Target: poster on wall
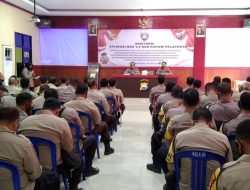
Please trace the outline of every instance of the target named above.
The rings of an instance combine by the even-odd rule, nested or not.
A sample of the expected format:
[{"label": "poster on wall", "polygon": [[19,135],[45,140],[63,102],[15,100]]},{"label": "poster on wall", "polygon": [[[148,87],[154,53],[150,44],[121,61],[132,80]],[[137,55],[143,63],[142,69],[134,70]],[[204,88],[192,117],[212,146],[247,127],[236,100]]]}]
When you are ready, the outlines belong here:
[{"label": "poster on wall", "polygon": [[151,66],[159,66],[160,62],[165,61],[168,63],[168,66],[175,67],[193,67],[194,47],[194,29],[124,29],[120,30],[116,29],[98,29],[98,61],[101,66],[128,66],[131,61],[134,61],[138,67]]}]

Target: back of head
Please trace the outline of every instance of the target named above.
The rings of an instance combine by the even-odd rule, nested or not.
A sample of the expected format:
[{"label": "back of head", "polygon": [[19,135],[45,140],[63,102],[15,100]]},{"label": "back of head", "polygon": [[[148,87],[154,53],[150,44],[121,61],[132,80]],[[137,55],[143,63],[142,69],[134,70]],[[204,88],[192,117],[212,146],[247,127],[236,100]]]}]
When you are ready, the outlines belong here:
[{"label": "back of head", "polygon": [[7,107],[4,107],[0,108],[0,122],[13,122],[17,120],[18,118],[19,120],[19,111],[15,108]]},{"label": "back of head", "polygon": [[107,87],[108,85],[108,79],[104,78],[102,80],[101,78],[100,85],[102,87]]},{"label": "back of head", "polygon": [[213,78],[213,82],[220,83],[221,83],[221,77],[220,76],[216,76]]},{"label": "back of head", "polygon": [[197,79],[193,81],[193,87],[199,89],[201,86],[201,80],[200,80]]},{"label": "back of head", "polygon": [[21,78],[20,83],[21,87],[24,88],[24,89],[29,88],[30,82],[28,78]]},{"label": "back of head", "polygon": [[187,76],[186,83],[186,84],[191,85],[193,84],[194,78],[190,76],[188,78]]},{"label": "back of head", "polygon": [[49,98],[45,100],[43,107],[43,109],[55,110],[59,110],[61,107],[61,105],[58,99],[53,98]]},{"label": "back of head", "polygon": [[44,98],[46,99],[51,98],[57,99],[58,101],[59,98],[57,90],[52,88],[48,88],[50,89],[45,90],[44,94]]},{"label": "back of head", "polygon": [[168,81],[166,84],[166,92],[172,92],[173,87],[176,85],[175,82],[171,81]]},{"label": "back of head", "polygon": [[221,95],[228,95],[232,93],[231,86],[230,84],[226,82],[221,82],[223,83],[218,84],[217,89],[218,94]]},{"label": "back of head", "polygon": [[192,88],[188,89],[183,92],[183,96],[184,104],[189,107],[194,107],[198,105],[199,101],[199,94],[197,90],[195,89],[190,89]]},{"label": "back of head", "polygon": [[172,90],[172,96],[175,98],[179,98],[179,95],[183,92],[183,88],[181,86],[177,85],[175,85]]},{"label": "back of head", "polygon": [[241,90],[250,91],[250,82],[244,82],[243,84],[242,82],[241,89]]},{"label": "back of head", "polygon": [[109,79],[109,85],[110,87],[114,87],[116,84],[116,80],[114,79]]},{"label": "back of head", "polygon": [[92,88],[97,86],[96,81],[95,79],[88,79],[87,82],[89,88],[92,89]]},{"label": "back of head", "polygon": [[8,81],[8,84],[11,85],[17,85],[17,80],[16,76],[11,76]]},{"label": "back of head", "polygon": [[164,84],[165,80],[165,77],[163,75],[159,75],[158,78],[158,83],[160,84]]},{"label": "back of head", "polygon": [[28,102],[30,102],[31,104],[32,100],[32,95],[28,93],[21,93],[17,95],[16,98],[16,105],[19,106],[23,105]]},{"label": "back of head", "polygon": [[84,83],[82,84],[77,85],[76,92],[75,93],[76,95],[80,95],[87,94],[88,90],[88,86]]},{"label": "back of head", "polygon": [[240,107],[243,109],[247,111],[250,111],[250,92],[245,92],[241,94],[240,99]]},{"label": "back of head", "polygon": [[72,78],[69,80],[69,84],[72,86],[76,87],[80,82],[77,78]]},{"label": "back of head", "polygon": [[62,82],[60,83],[67,83],[67,78],[65,77],[61,77],[60,81]]},{"label": "back of head", "polygon": [[200,108],[196,109],[193,113],[193,114],[192,118],[194,122],[200,121],[211,122],[212,120],[212,114],[208,109],[204,108]]},{"label": "back of head", "polygon": [[55,76],[50,76],[49,79],[49,83],[55,84],[57,81],[57,77]]},{"label": "back of head", "polygon": [[249,75],[246,79],[247,82],[250,82],[250,77]]},{"label": "back of head", "polygon": [[49,85],[45,84],[41,84],[43,85],[40,85],[39,92],[40,94],[44,92],[49,89],[50,89]]},{"label": "back of head", "polygon": [[48,81],[48,77],[46,76],[40,76],[40,83],[42,84],[46,84]]},{"label": "back of head", "polygon": [[248,120],[245,120],[240,123],[239,124],[236,129],[236,138],[237,140],[241,140],[247,142],[249,145],[250,143],[250,119],[246,119]]},{"label": "back of head", "polygon": [[227,77],[226,77],[222,79],[222,83],[223,82],[231,84],[231,79]]},{"label": "back of head", "polygon": [[214,84],[209,82],[210,83],[206,83],[205,88],[205,92],[207,93],[211,91],[212,91],[216,92],[216,88]]}]

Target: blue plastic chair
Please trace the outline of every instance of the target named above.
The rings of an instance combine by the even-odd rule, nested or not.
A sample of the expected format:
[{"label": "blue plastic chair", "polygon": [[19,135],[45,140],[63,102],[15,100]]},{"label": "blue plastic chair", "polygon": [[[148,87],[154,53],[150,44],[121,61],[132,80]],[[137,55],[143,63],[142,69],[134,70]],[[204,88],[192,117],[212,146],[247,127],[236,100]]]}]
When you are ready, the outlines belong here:
[{"label": "blue plastic chair", "polygon": [[206,189],[206,186],[207,162],[211,160],[213,161],[217,161],[220,165],[222,165],[226,162],[225,157],[222,156],[208,151],[202,150],[189,150],[187,151],[182,151],[175,153],[174,157],[174,161],[176,177],[176,190],[179,190],[179,185],[180,167],[180,163],[181,159],[185,158],[189,158],[191,161],[191,184],[192,190],[202,190]]},{"label": "blue plastic chair", "polygon": [[114,97],[113,96],[110,96],[106,97],[106,98],[109,103],[111,103],[112,110],[112,114],[115,114],[116,112],[116,101]]},{"label": "blue plastic chair", "polygon": [[[42,138],[38,137],[35,137],[27,136],[32,143],[37,155],[38,159],[40,159],[39,146],[41,145],[45,145],[50,148],[51,153],[51,157],[52,171],[57,172],[58,172],[57,169],[57,162],[56,147],[55,143],[47,139]],[[63,177],[63,179],[65,190],[68,190],[68,186],[67,179]]]},{"label": "blue plastic chair", "polygon": [[4,160],[0,160],[0,168],[3,168],[7,169],[11,172],[13,184],[14,190],[21,190],[20,179],[19,172],[17,166],[14,164]]},{"label": "blue plastic chair", "polygon": [[105,112],[101,104],[97,103],[94,104],[97,106],[97,107],[101,116],[102,120],[104,119]]},{"label": "blue plastic chair", "polygon": [[100,159],[99,144],[99,135],[98,133],[94,133],[92,129],[92,118],[91,114],[90,114],[86,112],[81,111],[77,111],[80,117],[86,117],[88,121],[88,130],[90,134],[95,136],[96,144],[96,148],[98,159]]},{"label": "blue plastic chair", "polygon": [[[101,116],[102,120],[104,120],[105,114],[105,112],[101,104],[97,103],[94,104],[97,106],[97,107]],[[110,131],[111,137],[113,134],[113,129],[108,130]],[[116,132],[117,132],[117,131],[116,130]]]},{"label": "blue plastic chair", "polygon": [[81,150],[80,143],[80,126],[74,123],[69,123],[70,128],[74,130],[75,132],[76,142],[75,146],[78,153],[80,154],[82,161],[83,166],[82,171],[82,177],[84,181],[85,179],[86,169],[85,165],[86,167],[86,160],[85,153],[83,147]]}]

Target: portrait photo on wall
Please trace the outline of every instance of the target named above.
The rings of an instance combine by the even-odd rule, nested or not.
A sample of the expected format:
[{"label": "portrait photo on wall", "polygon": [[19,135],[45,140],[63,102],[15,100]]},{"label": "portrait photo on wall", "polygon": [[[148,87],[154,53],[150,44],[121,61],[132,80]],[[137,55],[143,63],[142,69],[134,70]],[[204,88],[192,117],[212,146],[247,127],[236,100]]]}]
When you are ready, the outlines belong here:
[{"label": "portrait photo on wall", "polygon": [[205,25],[203,24],[197,24],[196,27],[196,37],[205,37],[205,32],[206,28],[205,30]]},{"label": "portrait photo on wall", "polygon": [[95,24],[90,23],[89,22],[88,27],[89,36],[97,36],[97,25]]}]

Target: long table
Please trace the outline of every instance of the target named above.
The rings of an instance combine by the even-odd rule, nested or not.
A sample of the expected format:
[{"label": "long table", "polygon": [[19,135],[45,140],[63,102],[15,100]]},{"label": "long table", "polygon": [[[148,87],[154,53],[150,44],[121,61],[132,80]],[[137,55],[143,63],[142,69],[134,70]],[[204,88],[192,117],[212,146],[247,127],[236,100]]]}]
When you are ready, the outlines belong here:
[{"label": "long table", "polygon": [[[112,79],[113,77],[117,82],[117,88],[121,89],[123,92],[125,97],[132,97],[141,98],[139,97],[145,98],[149,97],[149,95],[150,89],[158,84],[157,79],[158,76],[154,75],[112,75]],[[173,81],[177,84],[178,80],[177,76],[170,75],[166,75],[165,78],[166,78],[166,82],[169,81]],[[144,90],[147,88],[148,86],[148,90]]]}]

